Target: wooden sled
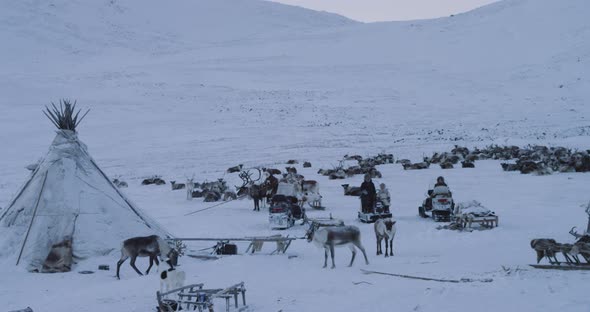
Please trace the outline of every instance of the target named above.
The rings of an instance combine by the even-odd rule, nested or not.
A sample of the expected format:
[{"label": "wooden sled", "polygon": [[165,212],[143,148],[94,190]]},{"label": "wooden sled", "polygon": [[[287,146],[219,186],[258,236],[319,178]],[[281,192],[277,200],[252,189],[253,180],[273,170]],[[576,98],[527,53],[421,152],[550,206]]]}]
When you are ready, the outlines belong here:
[{"label": "wooden sled", "polygon": [[460,224],[462,229],[468,229],[472,228],[473,224],[478,224],[482,228],[493,228],[498,226],[499,217],[495,215],[479,217],[468,214],[466,215],[459,215],[454,218],[454,222]]},{"label": "wooden sled", "polygon": [[223,289],[203,289],[204,284],[193,284],[161,293],[159,290],[156,294],[158,305],[159,312],[174,312],[183,310],[194,311],[192,310],[214,312],[214,299],[225,299],[225,311],[230,312],[230,301],[233,297],[235,309],[238,309],[238,297],[241,293],[243,307],[241,309],[246,307],[245,290],[244,281]]},{"label": "wooden sled", "polygon": [[276,248],[269,254],[274,254],[285,253],[290,246],[293,240],[299,239],[298,238],[286,236],[279,235],[267,236],[255,237],[233,238],[175,238],[170,240],[177,241],[216,241],[218,246],[222,246],[231,242],[236,242],[240,241],[245,242],[251,242],[246,250],[246,253],[250,252],[253,253],[256,251],[260,251],[262,247],[265,242],[274,243],[276,244]]}]

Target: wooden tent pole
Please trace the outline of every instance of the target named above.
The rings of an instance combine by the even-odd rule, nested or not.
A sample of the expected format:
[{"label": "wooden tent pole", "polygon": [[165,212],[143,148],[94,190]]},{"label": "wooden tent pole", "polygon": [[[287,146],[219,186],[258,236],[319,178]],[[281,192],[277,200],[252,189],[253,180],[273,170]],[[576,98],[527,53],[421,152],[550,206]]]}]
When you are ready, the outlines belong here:
[{"label": "wooden tent pole", "polygon": [[28,239],[29,234],[32,227],[33,222],[35,218],[40,199],[43,192],[47,176],[47,172],[45,172],[45,173],[41,189],[39,195],[37,199],[32,218],[22,245],[19,254],[16,264],[17,265],[19,264],[24,248]]}]

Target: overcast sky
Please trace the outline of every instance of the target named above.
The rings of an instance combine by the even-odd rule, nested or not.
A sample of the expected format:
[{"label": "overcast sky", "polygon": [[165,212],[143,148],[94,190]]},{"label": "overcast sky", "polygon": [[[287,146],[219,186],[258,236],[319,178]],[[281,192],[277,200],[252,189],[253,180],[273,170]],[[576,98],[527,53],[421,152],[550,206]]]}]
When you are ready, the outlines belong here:
[{"label": "overcast sky", "polygon": [[278,2],[305,7],[311,9],[336,13],[360,21],[366,22],[421,19],[440,17],[463,12],[497,1],[498,0],[272,0]]}]

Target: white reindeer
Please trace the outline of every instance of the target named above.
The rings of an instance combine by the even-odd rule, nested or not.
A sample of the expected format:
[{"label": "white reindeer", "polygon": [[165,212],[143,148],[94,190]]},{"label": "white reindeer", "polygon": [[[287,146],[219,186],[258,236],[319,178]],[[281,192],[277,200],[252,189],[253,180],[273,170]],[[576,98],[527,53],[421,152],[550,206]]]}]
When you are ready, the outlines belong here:
[{"label": "white reindeer", "polygon": [[312,224],[306,234],[308,242],[312,241],[319,247],[325,249],[325,260],[323,268],[327,267],[328,252],[330,252],[332,263],[332,269],[335,268],[334,257],[334,247],[346,245],[352,250],[352,256],[349,267],[353,264],[356,254],[355,246],[361,250],[365,258],[366,264],[369,264],[365,250],[361,243],[360,230],[355,226],[336,226],[320,227],[316,224]]},{"label": "white reindeer", "polygon": [[[393,256],[393,248],[392,243],[396,233],[396,228],[395,223],[397,222],[389,218],[386,219],[379,219],[375,222],[374,227],[375,232],[376,236],[377,246],[377,255],[383,254],[381,245],[381,241],[385,238],[385,245],[386,249],[385,253],[385,257]],[[388,252],[388,246],[389,248],[389,255]]]}]

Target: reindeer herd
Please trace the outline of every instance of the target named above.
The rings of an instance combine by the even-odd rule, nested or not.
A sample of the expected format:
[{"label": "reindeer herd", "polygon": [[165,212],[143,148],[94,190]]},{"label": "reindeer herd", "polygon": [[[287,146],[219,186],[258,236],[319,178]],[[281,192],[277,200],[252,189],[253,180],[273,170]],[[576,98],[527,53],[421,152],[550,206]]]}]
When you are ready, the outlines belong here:
[{"label": "reindeer herd", "polygon": [[[518,159],[516,164],[501,164],[504,170],[519,170],[523,173],[538,171],[542,168],[549,168],[554,171],[590,171],[590,156],[588,151],[573,151],[562,148],[533,147],[526,149],[492,146],[482,150],[476,149],[472,151],[463,147],[456,146],[450,153],[436,153],[430,157],[425,157],[423,162],[413,164],[407,159],[398,160],[406,170],[427,168],[433,163],[439,163],[443,169],[452,168],[453,164],[460,162],[464,168],[472,168],[474,160],[483,159]],[[300,186],[302,192],[317,192],[317,181],[307,180],[297,172],[296,167],[286,167],[286,174],[277,169],[264,168],[245,171],[242,164],[227,169],[227,173],[238,173],[243,185],[235,186],[237,192],[230,192],[223,178],[213,182],[194,183],[190,179],[187,184],[171,181],[172,190],[187,189],[191,197],[212,197],[211,202],[219,199],[230,200],[247,196],[253,199],[256,211],[276,194],[278,181],[273,175],[282,175],[281,181],[286,181]],[[137,257],[149,257],[149,266],[144,274],[148,274],[154,262],[159,265],[159,258],[171,267],[163,275],[177,276],[173,271],[178,257],[182,252],[182,247],[172,248],[162,237],[152,236],[131,238],[124,241],[121,250],[121,257],[117,264],[117,278],[119,278],[120,266],[130,258],[130,266],[140,275],[144,275],[135,265]],[[352,253],[349,266],[353,265],[358,248],[363,254],[365,263],[369,264],[365,249],[361,242],[361,233],[358,227],[349,225],[321,226],[312,222],[305,235],[306,239],[324,250],[324,268],[327,267],[328,255],[331,259],[331,267],[335,268],[335,247],[348,246]],[[536,251],[537,263],[546,257],[550,264],[562,264],[557,255],[562,255],[564,262],[571,265],[590,264],[590,236],[574,233],[573,229],[569,233],[579,238],[574,244],[560,243],[548,238],[533,239],[529,245]],[[359,165],[345,169],[341,166],[332,170],[320,169],[319,173],[337,179],[355,174],[368,173],[376,177],[381,175],[375,168],[376,164],[393,163],[393,157],[388,154],[381,154],[374,158],[364,159],[359,156],[347,156],[347,160],[357,160]],[[377,220],[374,224],[374,230],[376,242],[376,255],[394,256],[393,243],[396,232],[396,221],[390,218]],[[360,189],[343,183],[344,195],[359,196]],[[162,184],[158,176],[143,182],[145,184]],[[264,172],[267,180],[261,181]],[[382,248],[382,242],[385,242],[385,253]],[[295,160],[288,164],[297,164]],[[305,167],[312,166],[307,162]]]},{"label": "reindeer herd", "polygon": [[586,150],[574,150],[563,147],[531,146],[524,147],[491,145],[481,149],[477,148],[471,150],[465,147],[456,146],[449,152],[435,153],[429,157],[423,157],[422,162],[414,163],[407,159],[402,159],[395,161],[402,165],[405,170],[427,169],[433,164],[437,164],[443,169],[451,169],[460,162],[462,168],[475,168],[475,161],[490,159],[510,161],[515,160],[514,162],[505,162],[500,164],[504,171],[518,171],[524,174],[532,173],[541,175],[550,174],[553,172],[586,172],[590,171],[590,151]]}]

